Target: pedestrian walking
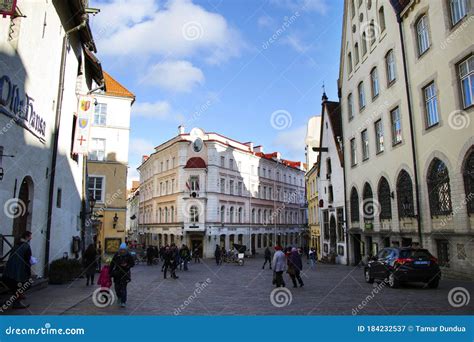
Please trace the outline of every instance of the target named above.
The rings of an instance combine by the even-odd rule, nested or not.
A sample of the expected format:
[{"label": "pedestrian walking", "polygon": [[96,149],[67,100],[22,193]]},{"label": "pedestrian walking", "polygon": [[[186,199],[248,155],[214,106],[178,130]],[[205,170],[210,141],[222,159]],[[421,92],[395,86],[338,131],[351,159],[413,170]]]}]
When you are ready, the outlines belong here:
[{"label": "pedestrian walking", "polygon": [[108,263],[103,266],[99,275],[98,281],[97,284],[100,285],[101,288],[108,289],[112,286],[112,280],[111,276],[109,263]]},{"label": "pedestrian walking", "polygon": [[119,300],[121,307],[125,308],[127,299],[127,286],[131,279],[131,272],[130,270],[135,264],[134,260],[132,256],[129,252],[126,243],[121,243],[119,250],[112,259],[110,266],[110,272],[114,282],[115,286],[115,291]]},{"label": "pedestrian walking", "polygon": [[301,288],[305,285],[304,284],[300,275],[300,273],[303,267],[302,263],[302,259],[300,254],[296,248],[292,248],[291,252],[288,258],[288,269],[287,273],[289,274],[291,279],[293,283],[293,287],[297,289],[297,280]]},{"label": "pedestrian walking", "polygon": [[227,252],[224,246],[221,248],[221,252],[220,265],[222,265],[222,264],[226,258],[227,256]]},{"label": "pedestrian walking", "polygon": [[264,256],[265,260],[264,263],[262,267],[262,269],[264,269],[268,261],[269,267],[271,270],[272,268],[272,257],[270,247],[269,249],[268,245],[264,252]]},{"label": "pedestrian walking", "polygon": [[274,254],[272,262],[272,265],[274,273],[274,278],[273,282],[276,287],[285,287],[285,283],[283,277],[283,272],[285,271],[286,267],[286,257],[282,250],[282,246],[276,246],[275,248],[276,252]]},{"label": "pedestrian walking", "polygon": [[153,265],[153,260],[155,252],[152,246],[150,244],[146,250],[147,265]]},{"label": "pedestrian walking", "polygon": [[316,264],[316,259],[317,257],[316,252],[314,248],[311,248],[309,252],[310,269],[314,269]]},{"label": "pedestrian walking", "polygon": [[171,246],[170,250],[171,252],[171,259],[170,268],[171,278],[176,279],[180,278],[176,275],[176,270],[178,266],[179,263],[180,265],[180,258],[179,251],[176,245],[173,243]]},{"label": "pedestrian walking", "polygon": [[216,247],[214,255],[215,256],[216,264],[217,265],[219,266],[221,262],[221,250],[219,246],[219,245],[216,244]]},{"label": "pedestrian walking", "polygon": [[200,263],[200,252],[199,247],[196,247],[193,251],[194,263]]},{"label": "pedestrian walking", "polygon": [[94,277],[98,266],[97,261],[98,257],[96,248],[95,248],[94,244],[91,243],[87,248],[83,256],[83,263],[84,271],[86,278],[86,286],[93,285],[94,283]]},{"label": "pedestrian walking", "polygon": [[24,294],[31,285],[32,280],[31,277],[31,268],[32,252],[29,244],[32,238],[32,232],[26,231],[21,236],[20,240],[16,242],[10,253],[10,255],[4,269],[2,279],[12,294],[13,303],[12,308],[17,309],[25,309],[30,306],[21,302],[25,298]]},{"label": "pedestrian walking", "polygon": [[190,251],[187,245],[183,244],[180,250],[180,258],[181,258],[184,271],[188,271],[188,263],[190,259]]}]

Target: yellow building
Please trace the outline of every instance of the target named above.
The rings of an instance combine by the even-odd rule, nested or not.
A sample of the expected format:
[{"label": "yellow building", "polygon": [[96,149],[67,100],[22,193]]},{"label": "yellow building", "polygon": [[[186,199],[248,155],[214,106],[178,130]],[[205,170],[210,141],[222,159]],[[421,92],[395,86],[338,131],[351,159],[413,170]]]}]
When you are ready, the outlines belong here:
[{"label": "yellow building", "polygon": [[94,94],[95,100],[95,110],[90,138],[88,162],[88,184],[89,198],[93,197],[95,201],[94,210],[94,225],[93,234],[97,247],[107,254],[116,252],[120,243],[126,241],[127,173],[131,106],[135,100],[135,96],[108,74],[104,72],[106,92]]},{"label": "yellow building", "polygon": [[321,256],[320,241],[320,226],[318,212],[318,202],[317,179],[317,164],[316,162],[306,174],[305,179],[306,183],[308,208],[308,222],[310,234],[309,247],[316,249],[317,254],[319,260]]}]

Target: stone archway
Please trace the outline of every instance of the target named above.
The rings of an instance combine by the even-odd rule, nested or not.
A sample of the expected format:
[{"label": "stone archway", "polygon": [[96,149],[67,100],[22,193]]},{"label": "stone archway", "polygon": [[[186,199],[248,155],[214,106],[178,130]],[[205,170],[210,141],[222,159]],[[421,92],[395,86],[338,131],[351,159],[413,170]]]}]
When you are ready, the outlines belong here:
[{"label": "stone archway", "polygon": [[33,207],[34,185],[33,181],[30,176],[26,176],[23,180],[20,187],[18,197],[16,210],[14,214],[13,226],[12,233],[15,239],[19,239],[23,233],[29,230],[31,231],[31,220]]}]

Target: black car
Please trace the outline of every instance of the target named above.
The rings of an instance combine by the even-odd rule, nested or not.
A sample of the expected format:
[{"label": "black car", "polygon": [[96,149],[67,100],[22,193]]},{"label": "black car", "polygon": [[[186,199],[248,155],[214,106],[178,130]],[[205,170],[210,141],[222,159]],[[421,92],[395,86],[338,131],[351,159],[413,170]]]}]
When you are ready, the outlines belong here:
[{"label": "black car", "polygon": [[436,258],[426,249],[407,247],[405,248],[383,248],[375,257],[371,258],[368,264],[364,269],[365,280],[369,283],[373,283],[375,279],[388,280],[388,285],[392,288],[398,288],[401,282],[425,282],[429,288],[437,288],[441,277],[441,272]]}]

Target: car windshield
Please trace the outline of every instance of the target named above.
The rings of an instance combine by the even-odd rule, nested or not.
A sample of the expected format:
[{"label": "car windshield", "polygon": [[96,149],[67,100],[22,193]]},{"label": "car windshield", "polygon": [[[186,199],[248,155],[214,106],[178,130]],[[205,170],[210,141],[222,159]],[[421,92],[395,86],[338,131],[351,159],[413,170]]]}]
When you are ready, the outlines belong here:
[{"label": "car windshield", "polygon": [[427,250],[421,249],[416,250],[408,249],[406,250],[401,250],[400,253],[400,258],[409,258],[420,259],[418,258],[424,259],[428,259],[432,256],[431,255]]}]

